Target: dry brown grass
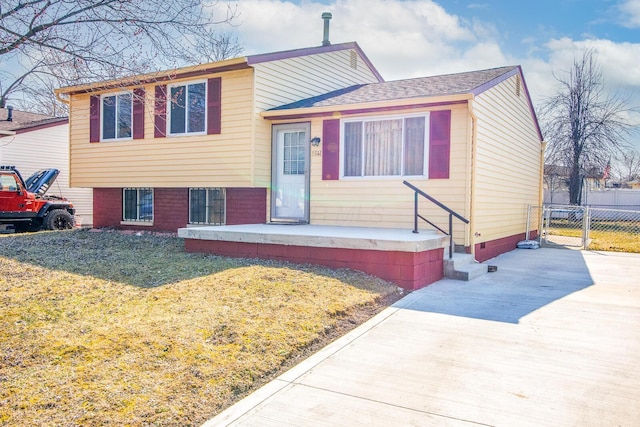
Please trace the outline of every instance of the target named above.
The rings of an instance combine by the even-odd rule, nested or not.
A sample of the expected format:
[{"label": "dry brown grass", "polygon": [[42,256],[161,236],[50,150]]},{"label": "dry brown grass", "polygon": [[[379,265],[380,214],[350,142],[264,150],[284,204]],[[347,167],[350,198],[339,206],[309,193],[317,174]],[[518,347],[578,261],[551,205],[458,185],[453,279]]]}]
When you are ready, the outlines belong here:
[{"label": "dry brown grass", "polygon": [[[629,253],[640,253],[640,239],[638,233],[634,233],[626,231],[612,230],[591,230],[589,234],[590,240],[588,250],[601,251],[628,252]],[[555,228],[550,230],[550,234],[562,236],[582,238],[582,229]]]},{"label": "dry brown grass", "polygon": [[397,297],[397,287],[361,273],[183,253],[181,240],[172,236],[135,235],[81,230],[0,236],[0,425],[22,426],[45,425],[198,425],[296,362],[314,349],[365,319]]}]

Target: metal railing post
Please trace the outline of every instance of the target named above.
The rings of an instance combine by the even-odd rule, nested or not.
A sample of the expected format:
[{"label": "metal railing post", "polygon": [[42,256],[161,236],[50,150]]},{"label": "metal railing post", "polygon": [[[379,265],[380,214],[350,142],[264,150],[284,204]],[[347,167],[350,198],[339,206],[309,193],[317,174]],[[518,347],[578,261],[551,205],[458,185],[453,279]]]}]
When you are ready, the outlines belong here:
[{"label": "metal railing post", "polygon": [[418,192],[414,191],[414,228],[413,233],[417,234],[419,233],[418,228]]},{"label": "metal railing post", "polygon": [[449,257],[450,261],[452,259],[453,251],[453,224],[453,217],[452,213],[449,213],[449,238],[450,242],[449,249]]},{"label": "metal railing post", "polygon": [[[454,216],[465,224],[469,224],[469,220],[463,217],[459,214],[413,185],[406,181],[402,183],[414,191],[414,228],[413,233],[419,233],[418,228],[418,218],[419,218],[426,222],[442,233],[449,236],[449,258],[452,259],[454,247],[453,236],[453,218]],[[448,233],[426,218],[420,215],[418,211],[418,197],[419,195],[425,198],[439,207],[449,213],[449,224]]]}]

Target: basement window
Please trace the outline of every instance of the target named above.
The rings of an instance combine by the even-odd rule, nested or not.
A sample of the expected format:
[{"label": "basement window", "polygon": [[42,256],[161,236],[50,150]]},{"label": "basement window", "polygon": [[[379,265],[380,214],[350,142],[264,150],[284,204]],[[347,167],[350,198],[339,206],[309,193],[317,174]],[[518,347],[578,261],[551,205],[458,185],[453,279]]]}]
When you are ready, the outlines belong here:
[{"label": "basement window", "polygon": [[132,222],[153,223],[153,190],[150,188],[123,188],[123,222],[131,223]]},{"label": "basement window", "polygon": [[225,225],[226,204],[225,188],[190,188],[189,193],[189,224],[216,225]]}]

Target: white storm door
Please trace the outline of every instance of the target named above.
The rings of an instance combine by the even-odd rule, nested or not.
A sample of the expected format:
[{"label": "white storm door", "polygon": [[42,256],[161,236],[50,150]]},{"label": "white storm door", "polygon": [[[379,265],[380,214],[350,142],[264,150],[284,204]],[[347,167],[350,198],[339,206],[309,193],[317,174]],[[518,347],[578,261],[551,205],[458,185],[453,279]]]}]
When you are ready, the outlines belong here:
[{"label": "white storm door", "polygon": [[309,145],[309,139],[310,127],[309,123],[295,123],[297,124],[273,125],[272,187],[271,198],[271,221],[309,222],[309,175],[308,171]]}]

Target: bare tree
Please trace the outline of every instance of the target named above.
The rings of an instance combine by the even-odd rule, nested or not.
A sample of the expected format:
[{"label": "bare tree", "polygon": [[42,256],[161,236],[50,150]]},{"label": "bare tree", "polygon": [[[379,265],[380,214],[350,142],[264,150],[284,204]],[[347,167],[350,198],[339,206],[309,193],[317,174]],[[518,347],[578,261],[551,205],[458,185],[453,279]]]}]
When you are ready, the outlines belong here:
[{"label": "bare tree", "polygon": [[623,184],[639,179],[640,179],[640,151],[631,149],[632,150],[626,150],[620,153],[615,162],[613,168],[614,169],[616,178]]},{"label": "bare tree", "polygon": [[612,96],[607,95],[601,70],[598,65],[593,51],[589,50],[583,53],[582,58],[574,60],[571,70],[556,78],[560,87],[556,95],[547,100],[541,111],[541,117],[548,145],[547,162],[567,167],[569,174],[569,198],[571,204],[581,205],[583,178],[594,166],[604,171],[609,161],[626,143],[626,139],[634,128],[625,118],[630,110],[627,99],[616,94]]},{"label": "bare tree", "polygon": [[215,62],[239,56],[243,52],[243,48],[236,36],[230,32],[224,32],[210,31],[207,36],[199,38],[195,43],[195,49],[196,57],[187,58],[188,62],[195,63]]},{"label": "bare tree", "polygon": [[[227,2],[194,0],[3,0],[0,4],[0,58],[17,71],[0,73],[0,108],[5,107],[8,96],[27,90],[32,94],[44,86],[60,86],[114,78],[185,65],[185,59],[198,58],[198,50],[208,43],[215,45],[217,39],[211,39],[214,25],[232,22],[238,13]],[[221,41],[223,52],[228,51],[235,40]],[[208,61],[210,54],[208,50],[204,56]]]}]

